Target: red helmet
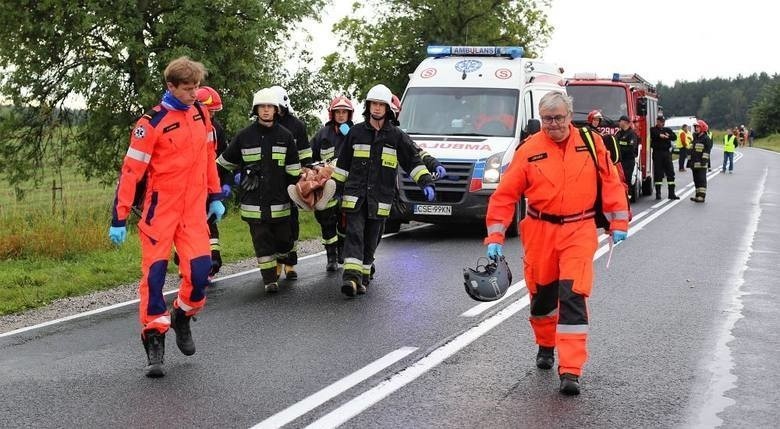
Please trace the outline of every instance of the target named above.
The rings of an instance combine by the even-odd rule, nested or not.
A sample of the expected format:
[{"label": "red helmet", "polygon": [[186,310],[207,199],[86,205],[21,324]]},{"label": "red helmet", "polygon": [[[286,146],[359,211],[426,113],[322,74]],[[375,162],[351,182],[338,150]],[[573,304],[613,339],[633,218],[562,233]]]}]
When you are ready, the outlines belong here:
[{"label": "red helmet", "polygon": [[706,122],[700,119],[701,120],[697,120],[696,124],[699,128],[700,132],[705,133],[707,132],[709,127],[708,126]]},{"label": "red helmet", "polygon": [[209,111],[221,111],[223,106],[221,98],[218,92],[212,88],[208,86],[201,86],[196,93],[197,100],[206,107]]},{"label": "red helmet", "polygon": [[349,118],[351,121],[354,108],[351,101],[345,96],[336,96],[330,103],[328,108],[329,116],[329,120],[334,120],[334,110],[347,110],[349,113]]},{"label": "red helmet", "polygon": [[399,98],[395,95],[392,95],[391,100],[391,104],[390,106],[397,118],[401,111],[401,102]]},{"label": "red helmet", "polygon": [[599,118],[599,119],[603,118],[601,111],[597,110],[593,110],[588,114],[587,119],[587,123],[592,123],[595,118]]}]

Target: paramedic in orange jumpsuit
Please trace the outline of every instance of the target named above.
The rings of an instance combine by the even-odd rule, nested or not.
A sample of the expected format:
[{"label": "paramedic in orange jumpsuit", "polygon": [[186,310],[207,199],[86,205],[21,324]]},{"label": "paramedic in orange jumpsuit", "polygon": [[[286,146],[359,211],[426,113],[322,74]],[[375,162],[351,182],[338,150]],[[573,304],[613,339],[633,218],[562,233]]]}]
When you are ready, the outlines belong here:
[{"label": "paramedic in orange jumpsuit", "polygon": [[[143,210],[138,226],[142,250],[142,276],[139,285],[141,336],[148,358],[147,377],[164,376],[163,365],[165,334],[170,327],[174,328],[178,348],[187,356],[196,352],[189,325],[190,318],[201,310],[205,303],[205,291],[211,266],[207,212],[202,209],[209,200],[209,214],[220,218],[224,213],[214,154],[210,121],[202,106],[196,104],[196,91],[206,72],[202,64],[184,56],[169,63],[164,72],[167,88],[160,104],[150,110],[139,120],[131,133],[130,145],[125,156],[117,188],[109,237],[117,246],[126,239],[126,223],[138,184],[145,176],[146,182]],[[168,262],[174,244],[180,259],[181,284],[178,293],[169,312],[162,293]]]},{"label": "paramedic in orange jumpsuit", "polygon": [[528,199],[527,216],[519,223],[524,252],[524,277],[531,297],[530,320],[539,348],[536,364],[539,368],[550,369],[554,362],[554,348],[558,348],[560,388],[562,394],[579,394],[579,380],[587,355],[588,314],[586,300],[591,291],[593,278],[593,257],[598,245],[594,214],[597,191],[597,179],[601,181],[603,212],[609,221],[612,238],[616,243],[627,238],[628,210],[623,184],[598,133],[591,133],[598,161],[598,169],[578,129],[571,125],[572,99],[560,93],[548,93],[540,99],[539,107],[543,132],[531,136],[518,148],[496,191],[491,196],[486,216],[488,257],[496,260],[502,253],[501,247],[518,202],[523,195]]}]

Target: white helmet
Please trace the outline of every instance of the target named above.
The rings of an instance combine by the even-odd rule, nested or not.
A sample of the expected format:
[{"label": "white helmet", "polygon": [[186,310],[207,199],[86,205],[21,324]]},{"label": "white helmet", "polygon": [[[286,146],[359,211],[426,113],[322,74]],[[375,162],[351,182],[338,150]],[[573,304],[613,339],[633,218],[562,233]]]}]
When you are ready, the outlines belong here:
[{"label": "white helmet", "polygon": [[278,100],[277,106],[281,108],[288,109],[286,110],[291,110],[289,99],[287,92],[283,87],[277,85],[269,88],[275,93]]},{"label": "white helmet", "polygon": [[373,87],[368,91],[365,101],[369,101],[382,102],[387,104],[388,108],[392,108],[392,98],[393,94],[389,88],[382,84],[378,84]]},{"label": "white helmet", "polygon": [[251,114],[254,115],[256,111],[257,105],[272,105],[279,108],[278,98],[276,93],[270,88],[263,88],[256,92],[253,96],[253,101],[252,110]]}]

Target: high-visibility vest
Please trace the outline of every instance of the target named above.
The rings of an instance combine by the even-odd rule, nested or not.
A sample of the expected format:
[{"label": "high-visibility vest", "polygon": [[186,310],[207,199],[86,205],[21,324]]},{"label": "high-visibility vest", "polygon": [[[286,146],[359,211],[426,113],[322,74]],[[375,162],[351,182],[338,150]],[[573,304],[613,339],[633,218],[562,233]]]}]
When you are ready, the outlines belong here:
[{"label": "high-visibility vest", "polygon": [[724,152],[734,152],[735,150],[735,140],[736,136],[732,135],[728,135],[724,136]]},{"label": "high-visibility vest", "polygon": [[690,142],[691,137],[690,133],[685,132],[685,131],[681,129],[676,132],[677,136],[676,146],[679,150],[679,148],[688,147]]}]

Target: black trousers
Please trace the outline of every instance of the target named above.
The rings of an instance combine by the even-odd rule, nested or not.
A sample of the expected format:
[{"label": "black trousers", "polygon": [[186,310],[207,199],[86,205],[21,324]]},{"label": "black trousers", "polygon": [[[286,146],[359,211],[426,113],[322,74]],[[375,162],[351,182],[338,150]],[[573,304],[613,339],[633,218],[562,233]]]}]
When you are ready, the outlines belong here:
[{"label": "black trousers", "polygon": [[291,223],[286,221],[276,222],[264,222],[248,222],[250,233],[258,263],[264,283],[266,284],[278,281],[276,270],[277,261],[282,262],[293,249],[294,242],[291,229]]},{"label": "black trousers", "polygon": [[338,238],[337,229],[338,217],[340,214],[338,205],[319,211],[315,211],[314,214],[315,218],[320,225],[323,244],[327,245],[336,243]]},{"label": "black trousers", "polygon": [[290,222],[290,229],[293,243],[292,248],[285,256],[279,259],[279,262],[283,264],[292,266],[297,264],[298,257],[297,252],[297,244],[299,237],[299,231],[300,227],[299,222],[299,212],[297,207],[295,204],[291,204],[290,214],[289,218]]},{"label": "black trousers", "polygon": [[374,261],[374,255],[384,228],[385,218],[373,219],[369,218],[367,206],[365,202],[358,211],[346,213],[346,233],[344,249],[344,255],[345,259],[343,277],[344,281],[353,281],[365,284],[370,272],[370,268]]},{"label": "black trousers", "polygon": [[707,168],[701,167],[703,168],[692,168],[693,179],[694,183],[695,191],[695,196],[704,198],[706,196],[707,184]]},{"label": "black trousers", "polygon": [[653,173],[654,181],[657,191],[663,183],[665,177],[669,186],[673,187],[675,183],[675,170],[672,158],[672,153],[667,151],[656,151],[654,150],[652,155],[653,163]]}]

